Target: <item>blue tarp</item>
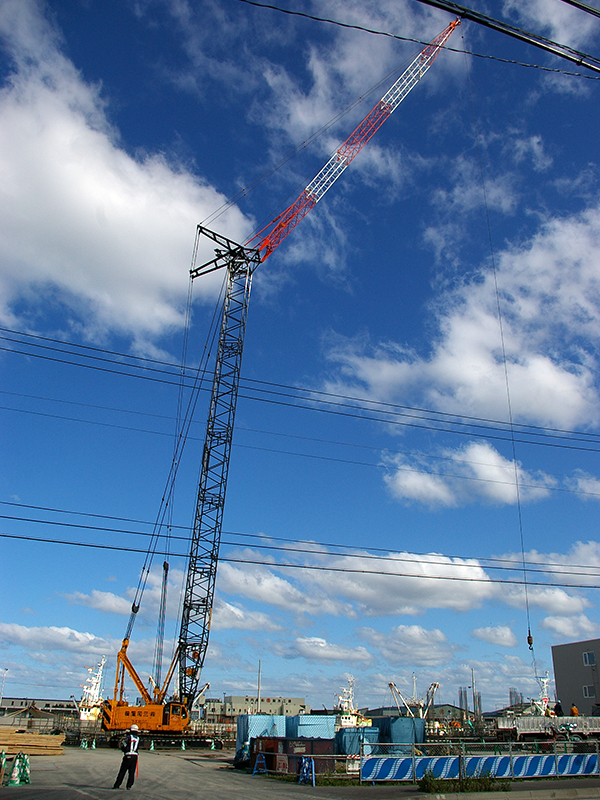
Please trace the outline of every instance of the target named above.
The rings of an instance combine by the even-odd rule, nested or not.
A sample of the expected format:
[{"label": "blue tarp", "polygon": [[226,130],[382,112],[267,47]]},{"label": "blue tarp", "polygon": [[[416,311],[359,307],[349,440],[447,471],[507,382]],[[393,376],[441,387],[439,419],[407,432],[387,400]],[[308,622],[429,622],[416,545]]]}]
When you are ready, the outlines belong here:
[{"label": "blue tarp", "polygon": [[369,755],[374,754],[377,749],[372,743],[377,743],[380,739],[380,732],[378,728],[374,727],[355,727],[351,728],[342,728],[336,733],[335,740],[336,754],[343,755],[361,755],[361,745],[364,741],[365,746],[363,751],[364,755]]},{"label": "blue tarp", "polygon": [[299,715],[286,718],[286,736],[289,738],[321,738],[330,739],[334,738],[335,732],[335,717],[323,715]]},{"label": "blue tarp", "polygon": [[245,742],[249,742],[251,738],[264,737],[286,737],[286,717],[282,715],[262,715],[264,714],[252,715],[244,714],[237,717],[237,729],[236,752],[241,749]]},{"label": "blue tarp", "polygon": [[418,718],[400,716],[398,717],[389,717],[373,718],[372,723],[379,731],[380,737],[379,741],[383,743],[391,743],[398,746],[390,746],[386,747],[385,752],[390,755],[399,755],[410,750],[401,745],[410,745],[414,743],[419,744],[425,742],[425,720]]}]

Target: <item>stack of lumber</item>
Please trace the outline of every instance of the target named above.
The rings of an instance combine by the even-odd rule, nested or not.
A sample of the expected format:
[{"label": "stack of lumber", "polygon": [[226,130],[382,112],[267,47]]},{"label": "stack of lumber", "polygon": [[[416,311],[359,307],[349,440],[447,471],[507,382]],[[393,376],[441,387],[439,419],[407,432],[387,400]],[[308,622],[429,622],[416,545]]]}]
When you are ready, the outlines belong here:
[{"label": "stack of lumber", "polygon": [[65,738],[63,734],[56,735],[42,734],[11,729],[7,729],[0,726],[0,751],[4,751],[7,756],[15,755],[20,752],[30,755],[49,755],[54,756],[63,755],[63,744]]}]

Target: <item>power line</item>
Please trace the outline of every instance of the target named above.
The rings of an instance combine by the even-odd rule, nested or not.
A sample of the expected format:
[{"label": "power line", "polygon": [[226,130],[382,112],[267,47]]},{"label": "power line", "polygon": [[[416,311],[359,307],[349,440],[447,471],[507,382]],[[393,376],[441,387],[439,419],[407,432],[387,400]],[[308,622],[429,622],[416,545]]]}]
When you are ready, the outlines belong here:
[{"label": "power line", "polygon": [[[250,379],[243,379],[240,396],[245,399],[291,407],[302,408],[356,418],[361,417],[385,423],[449,433],[463,433],[450,427],[469,428],[467,435],[475,437],[511,441],[510,436],[493,435],[490,431],[509,432],[505,422],[485,418],[456,414],[327,392],[320,390]],[[553,428],[546,428],[524,423],[513,423],[523,436],[538,437],[541,441],[530,439],[516,439],[520,443],[533,444],[593,452],[599,451],[600,447],[584,447],[563,442],[580,442],[586,444],[600,444],[597,434]],[[180,380],[171,370],[181,370],[180,365],[151,359],[139,359],[144,363],[159,364],[169,369],[143,367],[153,373],[173,377],[173,380],[101,367],[95,365],[69,361],[14,349],[0,347],[11,352],[106,372],[179,386]],[[115,364],[119,363],[100,356],[84,354],[85,358]],[[110,351],[102,352],[136,361],[137,357]],[[359,414],[336,411],[334,407],[345,408],[362,412]],[[196,373],[190,371],[187,378],[197,380]],[[296,402],[281,401],[280,397],[288,398]],[[138,364],[134,363],[127,366],[142,369]],[[51,348],[69,355],[69,351]],[[313,408],[319,404],[329,408]],[[33,336],[47,341],[48,337]],[[483,430],[483,434],[476,432],[477,428]],[[97,353],[99,348],[89,348]],[[12,331],[22,336],[31,336]],[[82,345],[73,345],[83,349]],[[35,345],[42,348],[46,345]]]},{"label": "power line", "polygon": [[[329,462],[403,472],[428,475],[455,480],[462,480],[499,485],[513,486],[514,482],[476,476],[430,470],[404,464],[392,463],[393,464],[367,462],[354,459],[345,459],[338,457],[292,451],[288,449],[270,448],[263,446],[243,444],[235,441],[232,446],[239,449],[245,449]],[[434,456],[418,452],[402,451],[344,442],[332,442],[306,437],[297,437],[287,434],[265,431],[254,431],[262,434],[275,435],[290,438],[296,438],[348,447],[354,447],[377,451],[386,456],[405,455],[414,458],[420,458],[446,460],[456,464],[464,464],[468,466],[495,466],[484,462],[453,458],[449,456]],[[14,409],[0,405],[0,409],[50,418],[140,433],[173,438],[171,433],[125,426],[93,420],[86,420],[30,410]],[[530,484],[520,480],[520,487],[531,490],[559,492],[600,498],[600,492],[556,486],[547,484]],[[187,435],[188,441],[201,441],[200,438]],[[556,473],[544,473],[550,476],[557,477]],[[566,478],[569,477],[558,473],[558,477]]]},{"label": "power line", "polygon": [[[299,564],[287,562],[266,562],[254,559],[219,556],[219,561],[223,562],[268,567],[274,569],[297,569],[309,571],[372,575],[386,577],[406,578],[456,582],[461,583],[478,583],[491,584],[524,585],[524,581],[516,579],[498,579],[487,577],[445,576],[396,572],[390,572],[382,570],[373,570],[345,567],[332,567],[310,564]],[[69,546],[142,554],[146,554],[146,549],[104,544],[79,542],[12,534],[0,533],[0,538]],[[528,586],[535,586],[557,588],[574,588],[585,589],[596,588],[586,584],[580,584],[569,582],[560,582],[528,581]],[[157,549],[153,555],[187,558],[187,554],[172,552],[162,552]],[[461,565],[464,569],[475,568],[475,565]]]},{"label": "power line", "polygon": [[[593,71],[600,72],[600,66],[583,62],[585,58],[593,62],[599,60],[594,57],[540,36],[535,35],[472,11],[455,3],[435,2],[435,0],[416,0],[442,9],[518,39],[583,66]],[[276,11],[287,15],[301,17],[315,21],[386,37],[402,41],[413,42],[421,45],[427,43],[421,40],[375,29],[309,14],[304,12],[294,11],[254,0],[238,0],[249,5]],[[444,49],[451,51],[508,64],[594,80],[600,80],[598,76],[572,72],[519,61],[471,51],[461,50],[445,45]]]},{"label": "power line", "polygon": [[[287,542],[287,546],[252,542],[251,547],[258,550],[268,550],[326,556],[381,561],[393,563],[420,563],[417,559],[423,559],[428,565],[461,568],[477,566],[487,569],[510,572],[522,570],[522,564],[510,559],[480,558],[476,556],[461,556],[432,553],[412,553],[405,556],[400,553],[391,553],[389,549],[378,549],[386,555],[379,555],[368,552],[334,552],[330,549],[315,549],[321,547],[356,550],[356,546],[335,544],[303,540],[293,540],[256,534],[224,531],[224,536],[256,539],[261,541]],[[0,515],[0,519],[16,522],[26,522],[94,532],[149,537],[156,536],[157,540],[164,539],[172,539],[189,543],[189,537],[165,533],[153,534],[149,532],[132,530],[128,528],[108,528],[102,526],[11,515]],[[531,561],[527,562],[528,571],[545,574],[573,575],[600,579],[600,566],[596,567],[568,563],[560,564],[548,562]],[[221,544],[232,547],[247,547],[248,543],[224,539]],[[170,525],[173,529],[188,530],[184,526]],[[450,563],[446,561],[439,561],[432,557],[450,559]],[[478,561],[477,565],[463,563],[466,561]],[[311,545],[310,547],[297,547],[302,544]],[[378,548],[365,548],[370,551]],[[86,542],[75,542],[82,545]]]}]

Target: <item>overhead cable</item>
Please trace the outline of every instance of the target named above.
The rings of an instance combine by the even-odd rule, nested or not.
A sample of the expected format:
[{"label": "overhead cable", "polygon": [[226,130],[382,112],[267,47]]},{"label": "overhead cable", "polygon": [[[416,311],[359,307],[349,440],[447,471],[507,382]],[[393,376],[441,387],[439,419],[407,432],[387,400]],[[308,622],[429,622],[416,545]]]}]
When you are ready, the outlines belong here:
[{"label": "overhead cable", "polygon": [[[392,572],[381,570],[373,570],[345,567],[330,567],[322,565],[308,564],[300,564],[288,562],[267,562],[256,559],[220,556],[218,561],[230,563],[261,566],[273,569],[288,569],[336,573],[372,575],[391,578],[406,578],[456,582],[461,583],[503,584],[522,586],[524,581],[517,579],[499,579],[487,577],[475,577],[417,574],[409,572]],[[94,543],[89,543],[12,534],[0,533],[0,538],[51,544],[133,553],[147,553],[146,548],[136,548],[123,546]],[[588,585],[569,582],[528,581],[528,586],[592,589],[596,587]],[[188,553],[178,553],[170,551],[172,557],[188,558]],[[166,557],[167,553],[156,550],[155,555]],[[461,565],[468,570],[471,565]],[[473,565],[473,569],[480,565]]]},{"label": "overhead cable", "polygon": [[[130,518],[91,512],[73,511],[43,506],[39,506],[9,501],[0,501],[0,505],[15,507],[60,514],[106,520],[146,526],[152,526],[151,522]],[[356,545],[350,544],[274,536],[263,534],[254,534],[241,531],[230,531],[224,530],[223,535],[241,537],[253,540],[284,542],[296,545],[300,544],[345,550],[356,550]],[[436,554],[454,560],[475,560],[481,565],[494,569],[496,564],[515,564],[515,559],[486,556],[447,554]],[[561,566],[575,569],[597,569],[586,564],[564,562]],[[536,560],[527,563],[538,566],[557,567],[556,562],[548,562]],[[369,545],[368,552],[390,554],[389,548],[380,548]],[[120,533],[120,529],[102,527],[96,528],[108,532]],[[430,557],[431,553],[412,551],[413,556]],[[189,526],[173,524],[174,529],[189,531]],[[135,533],[129,529],[124,529],[124,533]],[[7,515],[5,519],[19,519]],[[188,540],[190,536],[175,538]],[[89,527],[85,525],[81,525],[82,530]],[[335,553],[335,555],[349,555],[342,553]],[[88,526],[95,530],[94,526]]]},{"label": "overhead cable", "polygon": [[[486,17],[454,3],[438,4],[432,1],[428,4],[448,10],[466,19],[484,24],[484,20],[489,20],[497,26],[487,25],[501,32],[515,37],[562,57],[596,72],[600,72],[600,66],[584,63],[580,58],[587,58],[592,61],[598,61],[595,57],[573,50],[568,47],[536,35],[522,31],[522,36],[517,36],[518,29],[493,19]],[[280,12],[288,15],[302,17],[315,21],[335,25],[340,27],[362,31],[370,34],[389,37],[394,39],[422,44],[427,44],[423,40],[399,35],[388,32],[317,16],[306,13],[283,8],[254,0],[238,0],[247,4]],[[474,57],[483,58],[509,64],[595,80],[600,80],[600,76],[568,72],[559,69],[555,69],[536,64],[526,63],[515,60],[453,48],[446,44],[445,49],[454,52],[460,52]],[[429,0],[417,0],[426,4]],[[569,51],[573,55],[569,59],[567,55]],[[471,15],[478,15],[478,19]]]},{"label": "overhead cable", "polygon": [[[303,542],[311,547],[298,547],[302,542],[290,542],[286,545],[264,543],[272,538],[256,535],[252,538],[260,539],[262,543],[253,542],[249,546],[247,542],[238,542],[227,538],[221,541],[222,545],[234,548],[240,547],[261,550],[348,559],[370,560],[391,563],[423,564],[461,569],[477,567],[502,572],[522,572],[522,564],[515,561],[510,561],[511,566],[480,563],[486,560],[473,557],[448,556],[436,553],[397,553],[386,551],[385,555],[359,551],[343,553],[317,548],[326,546],[317,542]],[[101,532],[107,534],[153,537],[153,533],[122,528],[108,528],[101,526],[50,520],[46,520],[8,515],[0,515],[0,519],[48,525],[85,531]],[[564,567],[578,566],[566,564],[560,565],[534,562],[527,562],[529,573],[582,576],[596,579],[600,578],[600,566],[596,567],[582,565],[577,569],[568,569]],[[168,539],[189,542],[189,536],[175,535],[168,533],[158,534],[157,538],[167,543],[167,553],[169,552]],[[229,538],[240,534],[224,532]],[[158,541],[152,545],[156,553]],[[73,543],[86,544],[79,541]],[[466,561],[479,562],[474,564]]]}]

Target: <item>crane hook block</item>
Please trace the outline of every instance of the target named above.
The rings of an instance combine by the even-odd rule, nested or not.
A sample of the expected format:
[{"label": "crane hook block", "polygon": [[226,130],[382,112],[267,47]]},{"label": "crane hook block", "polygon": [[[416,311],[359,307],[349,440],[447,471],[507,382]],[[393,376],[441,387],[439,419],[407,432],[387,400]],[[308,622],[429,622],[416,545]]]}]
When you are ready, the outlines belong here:
[{"label": "crane hook block", "polygon": [[527,641],[528,645],[530,650],[533,650],[533,638],[530,632],[528,632]]}]

